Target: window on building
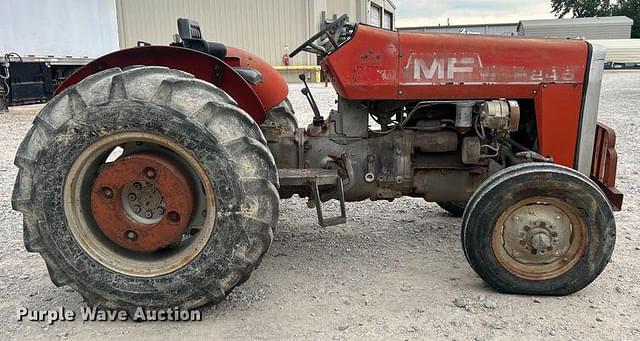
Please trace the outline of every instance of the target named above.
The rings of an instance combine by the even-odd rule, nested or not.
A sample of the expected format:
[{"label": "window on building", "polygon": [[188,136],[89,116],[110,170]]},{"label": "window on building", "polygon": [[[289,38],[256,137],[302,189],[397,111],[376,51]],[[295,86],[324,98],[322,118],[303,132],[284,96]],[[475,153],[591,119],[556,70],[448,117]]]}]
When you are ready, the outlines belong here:
[{"label": "window on building", "polygon": [[383,25],[382,27],[386,29],[391,30],[393,29],[393,14],[390,12],[385,10],[384,13],[383,21]]},{"label": "window on building", "polygon": [[370,20],[369,24],[374,26],[381,27],[382,27],[382,8],[379,6],[373,3],[371,3],[370,8]]}]

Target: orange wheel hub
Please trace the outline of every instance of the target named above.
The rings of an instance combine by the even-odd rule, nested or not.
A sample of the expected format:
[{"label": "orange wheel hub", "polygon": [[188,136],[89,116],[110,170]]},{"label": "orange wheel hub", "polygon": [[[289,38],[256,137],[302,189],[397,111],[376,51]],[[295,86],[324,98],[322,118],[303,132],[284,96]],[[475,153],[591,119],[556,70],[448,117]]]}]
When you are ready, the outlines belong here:
[{"label": "orange wheel hub", "polygon": [[191,181],[180,164],[166,157],[149,153],[137,153],[117,160],[105,166],[95,180],[91,194],[91,207],[93,216],[98,226],[105,236],[118,245],[129,250],[139,252],[152,252],[179,242],[186,231],[193,211],[194,199]]}]

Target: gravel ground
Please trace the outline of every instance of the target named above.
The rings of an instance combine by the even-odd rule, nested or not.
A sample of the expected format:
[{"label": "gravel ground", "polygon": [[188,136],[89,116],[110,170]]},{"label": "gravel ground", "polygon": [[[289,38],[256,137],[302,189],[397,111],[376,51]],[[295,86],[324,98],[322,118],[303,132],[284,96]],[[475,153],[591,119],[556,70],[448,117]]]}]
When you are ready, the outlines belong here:
[{"label": "gravel ground", "polygon": [[[222,304],[203,308],[204,321],[198,322],[170,323],[94,322],[59,322],[49,325],[38,322],[17,322],[17,311],[21,306],[33,310],[49,310],[62,307],[79,312],[84,303],[79,295],[64,288],[57,288],[50,282],[43,260],[36,254],[26,253],[22,241],[21,215],[11,210],[10,197],[17,169],[12,164],[15,152],[40,106],[12,108],[9,114],[0,115],[0,140],[4,141],[0,154],[0,324],[0,339],[43,338],[87,339],[104,336],[136,339],[185,338],[201,337],[227,339],[474,339],[556,338],[561,339],[640,339],[640,249],[637,212],[640,204],[640,155],[637,151],[640,133],[640,72],[617,71],[605,73],[600,120],[616,129],[618,136],[618,188],[626,195],[624,211],[617,213],[618,241],[611,263],[599,279],[583,291],[568,297],[539,297],[499,295],[488,288],[467,264],[460,246],[460,220],[449,216],[435,205],[414,199],[403,199],[392,202],[364,202],[347,204],[349,222],[344,226],[318,228],[315,213],[299,198],[282,201],[280,220],[273,244],[262,264],[249,281],[235,291]],[[297,85],[292,85],[291,98],[303,125],[310,123],[311,113]],[[323,114],[334,106],[335,95],[332,89],[315,83],[313,90]]]}]

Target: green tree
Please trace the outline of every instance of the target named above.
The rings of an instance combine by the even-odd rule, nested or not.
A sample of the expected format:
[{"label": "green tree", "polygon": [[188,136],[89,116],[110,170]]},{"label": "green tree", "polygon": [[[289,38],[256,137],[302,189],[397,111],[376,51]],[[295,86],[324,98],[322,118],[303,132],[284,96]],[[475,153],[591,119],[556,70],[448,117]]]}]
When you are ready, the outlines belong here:
[{"label": "green tree", "polygon": [[631,34],[632,38],[640,38],[640,0],[619,0],[613,9],[613,15],[626,16],[634,20],[634,24],[632,28],[632,32]]},{"label": "green tree", "polygon": [[553,13],[560,18],[570,14],[575,18],[581,17],[610,16],[612,13],[612,7],[609,0],[551,0],[552,12]]}]

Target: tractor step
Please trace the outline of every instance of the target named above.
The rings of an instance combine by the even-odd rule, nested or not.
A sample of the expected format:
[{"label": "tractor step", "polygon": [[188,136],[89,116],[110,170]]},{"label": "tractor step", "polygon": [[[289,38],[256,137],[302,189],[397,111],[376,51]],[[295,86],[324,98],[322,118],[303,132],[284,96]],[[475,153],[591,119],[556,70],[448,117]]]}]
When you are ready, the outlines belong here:
[{"label": "tractor step", "polygon": [[[325,227],[337,225],[346,223],[346,208],[344,196],[344,191],[342,179],[338,174],[337,170],[319,169],[279,169],[278,172],[281,186],[289,187],[304,186],[308,186],[311,200],[316,208],[319,225]],[[322,207],[322,203],[319,186],[334,186],[337,193],[337,199],[340,203],[340,217],[324,218]]]}]

